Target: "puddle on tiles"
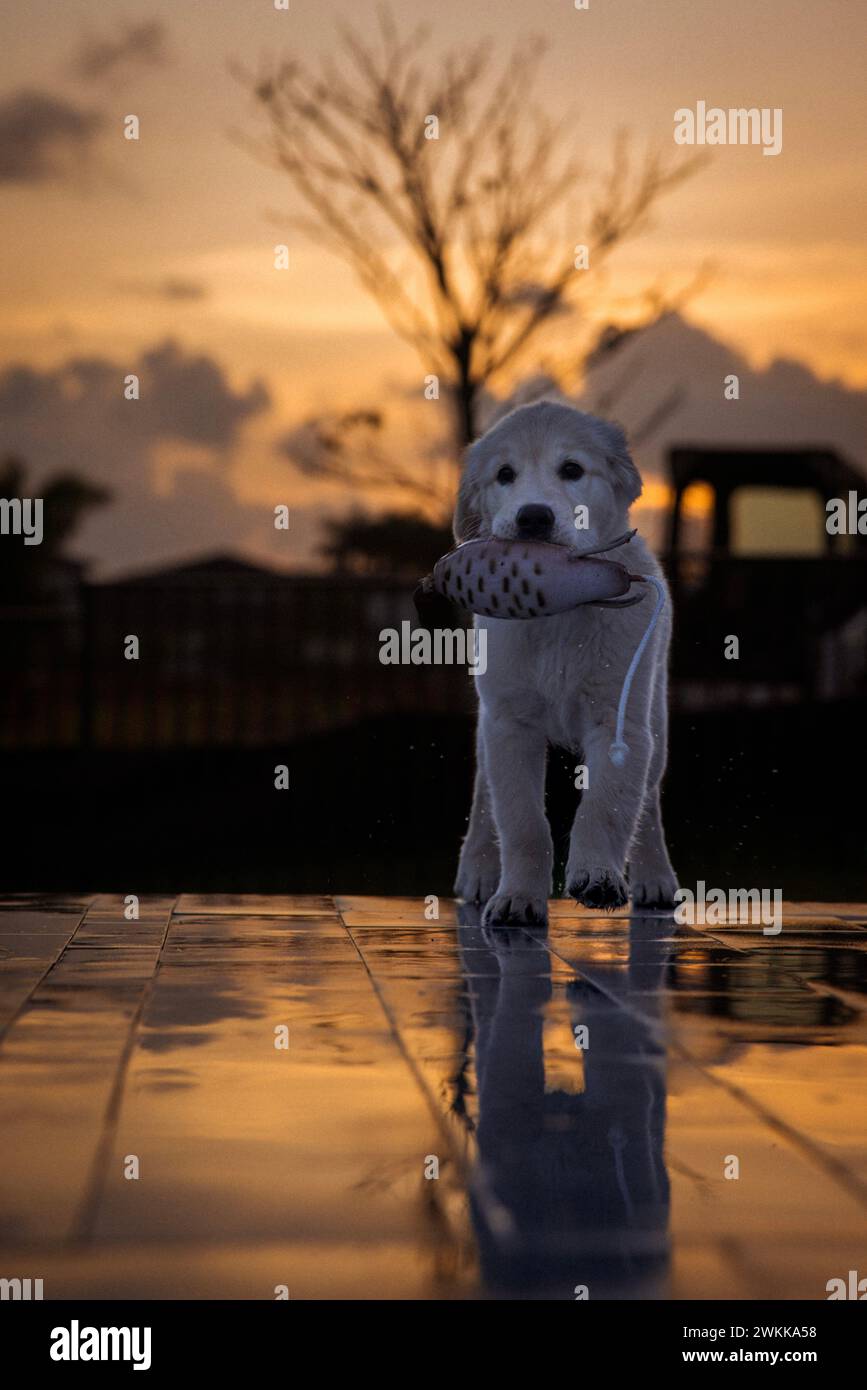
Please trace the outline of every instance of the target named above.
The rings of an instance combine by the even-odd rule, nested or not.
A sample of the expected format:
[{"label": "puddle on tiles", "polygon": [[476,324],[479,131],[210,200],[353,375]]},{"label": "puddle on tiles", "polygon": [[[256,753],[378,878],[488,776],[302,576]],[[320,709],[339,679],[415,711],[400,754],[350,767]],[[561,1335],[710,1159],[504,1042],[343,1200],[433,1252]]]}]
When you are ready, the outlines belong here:
[{"label": "puddle on tiles", "polygon": [[[525,952],[514,948],[515,932],[492,936],[486,952],[473,919],[456,933],[462,959],[489,954],[484,975],[466,977],[457,997],[435,983],[387,982],[382,986],[398,1028],[444,1115],[464,1132],[475,1159],[471,1211],[488,1294],[573,1298],[576,1283],[588,1283],[592,1297],[667,1297],[672,1248],[682,1242],[740,1240],[738,1261],[725,1263],[728,1297],[744,1296],[749,1261],[769,1232],[795,1217],[816,1185],[816,1219],[802,1224],[806,1239],[818,1240],[840,1220],[867,1236],[863,1209],[822,1167],[780,1140],[777,1128],[713,1083],[702,1065],[738,1081],[741,1058],[753,1056],[755,1035],[785,1027],[813,1058],[838,1054],[858,1017],[835,1000],[821,999],[796,979],[783,980],[773,960],[746,958],[714,943],[665,939],[671,926],[625,931],[617,952],[599,951],[603,943],[571,933],[567,951],[557,930],[553,940],[579,974],[573,981],[522,969]],[[702,1010],[702,1017],[683,1020],[699,1066],[668,1054],[668,1029],[681,1026],[680,1007]],[[739,1134],[746,1157],[746,1179],[721,1190],[723,1158],[736,1151]],[[719,1263],[711,1260],[690,1267],[707,1269],[707,1283],[691,1289],[692,1297],[722,1296]],[[808,1280],[791,1280],[804,1297]],[[453,1052],[447,1049],[449,1036],[462,1038]]]},{"label": "puddle on tiles", "polygon": [[[858,1012],[810,988],[797,974],[864,987],[858,948],[755,943],[748,951],[672,929],[671,919],[558,917],[546,932],[481,928],[477,913],[462,909],[459,923],[425,923],[419,901],[340,899],[363,959],[330,916],[310,931],[310,902],[282,899],[280,915],[193,898],[173,929],[137,1033],[96,1217],[95,1250],[123,1284],[155,1296],[260,1296],[260,1282],[285,1283],[297,1297],[399,1297],[389,1259],[419,1297],[483,1294],[573,1299],[579,1283],[595,1298],[686,1296],[739,1298],[784,1264],[767,1256],[782,1227],[801,1232],[811,1257],[781,1285],[807,1297],[824,1258],[834,1274],[842,1230],[854,1244],[867,1238],[863,1210],[844,1179],[867,1158],[867,1046]],[[79,1105],[87,1074],[100,1073],[99,1115],[113,1072],[110,1062],[146,952],[121,947],[111,987],[98,992],[99,950],[87,945],[57,984],[42,987],[43,1011],[11,1034],[15,1084],[41,1066],[39,1103],[61,1121]],[[45,1066],[47,1036],[50,1055],[86,1052],[88,1067]],[[140,1181],[124,1180],[124,1160],[131,1153],[140,1159]],[[738,1180],[726,1180],[723,1165],[732,1154],[741,1160]],[[64,1009],[92,1001],[85,1027]],[[36,1179],[26,1189],[33,1219],[41,1193]],[[442,1164],[438,1182],[423,1176],[431,1155]],[[210,1274],[195,1253],[206,1245],[215,1255]],[[81,1145],[95,1122],[90,1112],[74,1138]],[[93,1261],[88,1288],[106,1287]],[[46,1157],[37,1174],[51,1189]]]}]

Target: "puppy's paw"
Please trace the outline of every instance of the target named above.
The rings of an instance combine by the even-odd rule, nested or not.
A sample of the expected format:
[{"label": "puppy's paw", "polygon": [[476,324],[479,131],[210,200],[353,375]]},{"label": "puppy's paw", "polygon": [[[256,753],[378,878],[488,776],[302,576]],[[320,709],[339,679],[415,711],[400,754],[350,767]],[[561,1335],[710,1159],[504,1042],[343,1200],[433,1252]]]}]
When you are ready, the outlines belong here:
[{"label": "puppy's paw", "polygon": [[482,917],[483,928],[511,925],[544,925],[547,921],[547,903],[546,898],[511,892],[496,892],[489,898]]},{"label": "puppy's paw", "polygon": [[658,873],[649,873],[636,878],[631,885],[631,895],[634,908],[655,911],[673,911],[676,905],[674,896],[678,888],[677,880],[672,872],[663,871]]},{"label": "puppy's paw", "polygon": [[608,866],[592,866],[576,870],[567,875],[567,891],[577,902],[586,907],[606,911],[613,911],[626,905],[628,898],[628,888],[624,876],[617,870]]},{"label": "puppy's paw", "polygon": [[500,877],[500,867],[498,854],[462,854],[453,890],[454,896],[468,903],[485,903],[495,893]]}]

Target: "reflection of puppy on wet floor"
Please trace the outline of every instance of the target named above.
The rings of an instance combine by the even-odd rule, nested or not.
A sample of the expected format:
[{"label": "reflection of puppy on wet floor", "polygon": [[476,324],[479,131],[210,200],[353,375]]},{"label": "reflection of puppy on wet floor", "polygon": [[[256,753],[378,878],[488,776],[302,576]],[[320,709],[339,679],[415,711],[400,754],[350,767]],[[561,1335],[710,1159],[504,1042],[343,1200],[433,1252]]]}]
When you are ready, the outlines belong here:
[{"label": "reflection of puppy on wet floor", "polygon": [[485,1282],[491,1292],[516,1297],[576,1298],[584,1285],[590,1298],[664,1298],[667,1273],[669,1188],[663,1156],[665,1105],[664,1050],[644,993],[642,1014],[629,1009],[629,989],[651,990],[663,980],[658,948],[644,964],[633,924],[631,969],[640,970],[640,982],[624,980],[622,970],[610,970],[603,989],[578,980],[567,983],[572,1026],[587,1028],[586,1046],[575,1059],[576,1070],[583,1065],[583,1089],[578,1093],[545,1089],[544,1023],[553,995],[549,952],[522,934],[473,925],[473,909],[463,909],[459,937],[463,961],[469,975],[478,1091],[478,1166],[472,1189],[472,1208]]}]

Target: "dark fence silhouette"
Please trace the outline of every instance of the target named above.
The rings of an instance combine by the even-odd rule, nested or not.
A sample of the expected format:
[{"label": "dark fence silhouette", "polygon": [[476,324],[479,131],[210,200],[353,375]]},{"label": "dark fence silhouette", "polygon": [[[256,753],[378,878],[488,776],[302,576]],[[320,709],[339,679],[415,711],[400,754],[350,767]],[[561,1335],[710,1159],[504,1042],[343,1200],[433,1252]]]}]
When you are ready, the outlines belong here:
[{"label": "dark fence silhouette", "polygon": [[[413,619],[411,585],[336,577],[292,578],[229,564],[194,567],[130,583],[69,587],[62,607],[0,608],[0,743],[8,816],[0,887],[16,891],[99,887],[107,891],[287,891],[448,892],[467,815],[473,775],[472,678],[463,667],[381,665],[379,633]],[[760,579],[746,608],[733,579],[718,578],[728,598],[718,611],[696,590],[676,601],[670,756],[665,796],[672,851],[684,882],[783,884],[788,896],[863,899],[861,821],[851,814],[851,788],[865,781],[864,694],[818,705],[809,662],[792,668],[792,621],[777,622],[777,608],[799,592],[790,588],[763,605],[768,585]],[[549,761],[548,807],[558,846],[565,847],[574,803],[573,757],[559,751]],[[739,662],[722,661],[722,638],[734,611],[741,614],[733,629],[745,635]],[[124,660],[125,638],[139,637],[140,660]],[[275,768],[290,769],[290,791],[276,790]],[[823,750],[831,733],[843,755],[828,757]],[[804,606],[799,635],[814,641]],[[803,853],[804,823],[809,825],[810,854]]]},{"label": "dark fence silhouette", "polygon": [[[867,555],[812,558],[738,558],[721,551],[671,556],[667,565],[673,600],[672,697],[676,708],[716,708],[735,703],[776,705],[852,698],[867,695]],[[739,654],[735,661],[723,658],[724,644],[729,635],[738,636]]]},{"label": "dark fence silhouette", "polygon": [[[410,585],[347,577],[289,577],[237,564],[198,567],[125,583],[83,586],[64,607],[0,607],[0,744],[8,748],[70,746],[125,749],[212,746],[252,747],[271,745],[389,713],[453,713],[472,708],[471,678],[464,668],[381,664],[380,632],[415,618]],[[125,642],[132,635],[139,640],[139,659],[125,658]]]},{"label": "dark fence silhouette", "polygon": [[[344,576],[286,576],[234,561],[209,562],[125,582],[72,587],[60,606],[0,606],[0,746],[9,749],[64,747],[117,749],[273,746],[385,716],[469,714],[473,707],[472,678],[464,667],[380,663],[381,631],[417,623],[410,583]],[[712,709],[734,704],[776,705],[858,697],[867,691],[867,560],[860,556],[811,560],[745,560],[712,553],[680,554],[668,563],[674,599],[675,635],[672,657],[672,708]],[[723,659],[724,639],[731,633],[739,636],[740,654],[736,662]],[[129,637],[138,638],[139,658],[125,659],[125,645]]]}]

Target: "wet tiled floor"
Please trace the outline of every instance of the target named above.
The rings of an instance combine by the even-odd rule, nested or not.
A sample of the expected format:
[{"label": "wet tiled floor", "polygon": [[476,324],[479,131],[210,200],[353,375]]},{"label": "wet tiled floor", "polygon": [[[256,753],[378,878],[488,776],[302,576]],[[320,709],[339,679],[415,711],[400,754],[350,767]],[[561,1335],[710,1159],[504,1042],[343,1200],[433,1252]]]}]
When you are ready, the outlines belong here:
[{"label": "wet tiled floor", "polygon": [[597,916],[564,902],[552,904],[550,928],[482,930],[474,910],[416,899],[179,896],[141,900],[138,920],[127,920],[122,900],[106,897],[0,899],[0,1278],[43,1278],[45,1297],[292,1298],[573,1298],[585,1288],[590,1298],[825,1298],[827,1280],[867,1267],[867,905],[786,904],[779,935],[732,923],[678,927],[671,916]]}]

